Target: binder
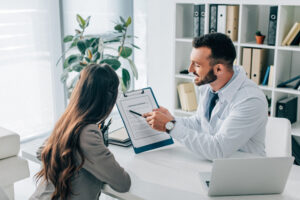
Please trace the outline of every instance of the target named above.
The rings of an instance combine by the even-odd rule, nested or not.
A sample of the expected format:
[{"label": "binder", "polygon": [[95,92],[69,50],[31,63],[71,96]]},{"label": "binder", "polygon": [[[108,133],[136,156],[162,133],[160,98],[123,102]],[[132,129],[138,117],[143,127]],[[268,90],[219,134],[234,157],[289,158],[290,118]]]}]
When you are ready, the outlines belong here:
[{"label": "binder", "polygon": [[159,108],[158,104],[151,88],[147,87],[139,90],[136,90],[125,93],[119,95],[116,104],[121,117],[125,128],[131,141],[134,151],[137,154],[142,152],[147,151],[164,146],[169,145],[174,143],[170,135],[164,132],[154,130],[149,126],[144,118],[131,113],[129,110],[133,110],[139,113],[145,113],[150,112],[154,109]]},{"label": "binder", "polygon": [[193,22],[193,36],[196,37],[200,35],[200,26],[199,28],[200,24],[200,5],[194,5],[194,9]]},{"label": "binder", "polygon": [[269,75],[270,70],[270,66],[268,66],[266,71],[264,77],[262,84],[263,85],[267,85],[267,83]]},{"label": "binder", "polygon": [[177,86],[180,102],[182,110],[187,111],[195,111],[197,108],[197,101],[195,92],[194,83],[182,83]]},{"label": "binder", "polygon": [[277,23],[277,19],[278,7],[276,6],[271,6],[270,9],[269,21],[268,34],[268,45],[275,45],[276,35]]},{"label": "binder", "polygon": [[199,35],[202,36],[200,35],[204,35],[205,31],[204,33],[205,21],[205,5],[200,5],[200,20],[199,24],[200,22],[199,28],[200,26],[200,31]]},{"label": "binder", "polygon": [[238,30],[239,12],[239,6],[235,5],[230,5],[228,6],[227,7],[226,15],[227,13],[226,25],[226,33],[232,41],[237,41],[238,39]]},{"label": "binder", "polygon": [[218,10],[217,17],[217,32],[226,34],[226,6],[224,5],[218,5],[217,12]]},{"label": "binder", "polygon": [[252,48],[243,48],[243,52],[242,65],[244,68],[246,72],[247,77],[250,79],[251,77],[251,72],[252,56]]},{"label": "binder", "polygon": [[217,32],[217,7],[218,9],[217,5],[210,5],[210,12],[209,27],[209,33],[213,33]]},{"label": "binder", "polygon": [[292,96],[294,97],[290,97],[279,100],[276,105],[276,117],[281,117],[286,118],[290,120],[291,124],[297,121],[297,111],[298,97]]},{"label": "binder", "polygon": [[273,83],[274,71],[274,66],[272,65],[271,64],[270,68],[268,82],[268,87],[273,87]]},{"label": "binder", "polygon": [[266,69],[266,49],[253,49],[252,58],[252,65],[251,74],[251,78],[258,86],[262,81],[262,73],[263,75]]}]

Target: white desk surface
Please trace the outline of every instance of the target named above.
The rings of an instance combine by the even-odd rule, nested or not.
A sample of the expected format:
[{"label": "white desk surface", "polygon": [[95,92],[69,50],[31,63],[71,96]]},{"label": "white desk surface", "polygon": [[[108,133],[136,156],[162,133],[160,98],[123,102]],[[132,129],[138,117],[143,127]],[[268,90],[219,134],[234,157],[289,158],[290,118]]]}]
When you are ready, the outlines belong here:
[{"label": "white desk surface", "polygon": [[275,200],[300,200],[300,166],[293,165],[285,190],[282,194],[272,195],[231,196],[223,197],[209,197],[203,187],[197,174],[201,171],[210,171],[212,167],[212,163],[208,161],[202,161],[184,147],[177,143],[176,144],[139,154],[135,154],[132,148],[133,147],[127,148],[110,145],[109,148],[112,151],[120,165],[124,167],[131,177],[132,183],[130,191],[122,194],[114,191],[108,186],[106,185],[102,192],[123,199],[128,199],[132,200],[136,199],[167,200],[179,200],[226,199],[237,199],[248,200],[252,199]]}]

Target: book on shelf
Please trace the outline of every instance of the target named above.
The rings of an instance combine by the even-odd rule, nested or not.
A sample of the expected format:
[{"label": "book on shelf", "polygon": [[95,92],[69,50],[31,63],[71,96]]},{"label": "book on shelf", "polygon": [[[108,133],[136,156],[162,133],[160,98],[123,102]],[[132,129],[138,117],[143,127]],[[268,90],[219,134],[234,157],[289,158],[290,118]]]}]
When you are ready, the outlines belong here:
[{"label": "book on shelf", "polygon": [[267,85],[269,76],[270,68],[270,66],[268,66],[264,76],[264,78],[262,82],[262,85]]},{"label": "book on shelf", "polygon": [[268,87],[272,87],[273,86],[273,82],[274,70],[274,65],[270,65],[269,75],[268,82]]},{"label": "book on shelf", "polygon": [[299,22],[295,22],[291,29],[290,29],[288,33],[282,42],[282,46],[290,45],[295,37],[297,36],[297,34],[300,30],[300,24]]},{"label": "book on shelf", "polygon": [[182,83],[177,86],[179,98],[181,106],[181,109],[185,111],[195,111],[197,108],[197,102],[195,90],[194,85],[194,83]]},{"label": "book on shelf", "polygon": [[262,80],[262,74],[264,74],[267,67],[266,64],[266,49],[255,49],[254,47],[252,55],[251,77],[251,78],[258,86],[261,82]]},{"label": "book on shelf", "polygon": [[217,10],[217,32],[226,34],[226,5],[218,5]]},{"label": "book on shelf", "polygon": [[209,33],[213,33],[217,32],[217,13],[218,5],[214,4],[215,5],[210,5],[210,11],[209,26]]},{"label": "book on shelf", "polygon": [[238,30],[239,12],[239,6],[237,5],[229,5],[228,7],[227,5],[226,15],[227,13],[226,20],[226,35],[228,35],[231,39],[233,41],[237,41],[238,39]]},{"label": "book on shelf", "polygon": [[291,43],[291,45],[299,45],[300,43],[300,31],[299,31],[296,36]]},{"label": "book on shelf", "polygon": [[276,35],[277,24],[277,20],[278,6],[271,6],[270,9],[269,19],[268,34],[268,45],[275,45]]},{"label": "book on shelf", "polygon": [[247,77],[250,79],[251,77],[251,66],[252,62],[251,64],[252,60],[252,48],[243,48],[242,64],[242,65],[244,68],[246,72]]}]

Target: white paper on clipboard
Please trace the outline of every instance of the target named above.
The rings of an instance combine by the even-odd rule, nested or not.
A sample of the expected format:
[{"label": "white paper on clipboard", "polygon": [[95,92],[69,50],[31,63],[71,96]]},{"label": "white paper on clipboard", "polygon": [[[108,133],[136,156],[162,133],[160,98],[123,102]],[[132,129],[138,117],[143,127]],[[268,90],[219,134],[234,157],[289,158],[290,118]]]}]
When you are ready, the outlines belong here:
[{"label": "white paper on clipboard", "polygon": [[149,112],[158,107],[156,100],[152,92],[151,88],[144,88],[146,89],[139,90],[132,92],[120,95],[117,101],[117,106],[124,123],[125,127],[134,147],[135,148],[139,148],[166,140],[171,139],[170,135],[164,132],[160,132],[152,129],[147,123],[145,118],[142,117],[129,112],[130,109],[141,114]]}]

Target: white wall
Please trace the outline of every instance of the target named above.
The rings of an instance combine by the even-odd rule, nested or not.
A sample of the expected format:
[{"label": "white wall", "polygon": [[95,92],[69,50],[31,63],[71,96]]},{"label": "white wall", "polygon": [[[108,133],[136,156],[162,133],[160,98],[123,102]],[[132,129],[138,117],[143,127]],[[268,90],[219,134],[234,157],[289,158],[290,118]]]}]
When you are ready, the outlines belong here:
[{"label": "white wall", "polygon": [[147,27],[148,31],[147,38],[147,73],[148,85],[152,87],[153,90],[159,104],[172,110],[174,108],[173,101],[175,95],[173,91],[174,75],[174,64],[173,57],[174,53],[175,37],[175,1],[173,0],[152,0],[147,2],[147,16],[148,22]]}]

